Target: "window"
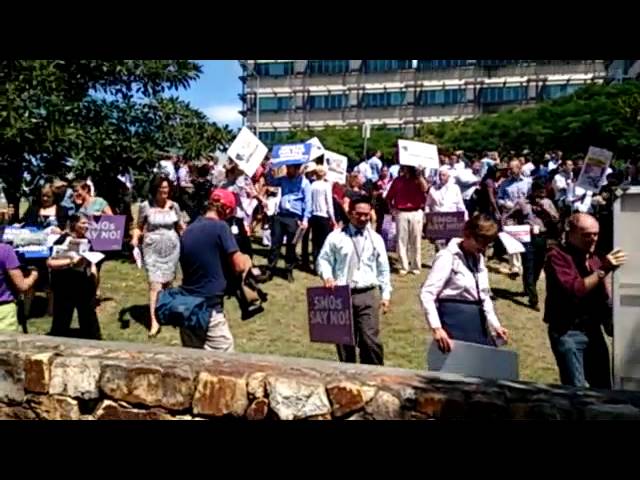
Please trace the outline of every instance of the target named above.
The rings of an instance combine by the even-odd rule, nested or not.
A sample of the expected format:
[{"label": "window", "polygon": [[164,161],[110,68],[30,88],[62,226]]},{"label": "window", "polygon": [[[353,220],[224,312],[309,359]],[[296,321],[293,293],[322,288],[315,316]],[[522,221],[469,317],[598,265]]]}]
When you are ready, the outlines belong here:
[{"label": "window", "polygon": [[309,60],[307,67],[309,74],[340,74],[345,73],[349,71],[349,60]]},{"label": "window", "polygon": [[410,69],[412,68],[412,60],[365,60],[363,64],[364,72],[367,73],[372,73],[387,72]]},{"label": "window", "polygon": [[445,89],[441,90],[426,90],[419,93],[417,104],[424,106],[431,105],[448,105],[462,103],[466,102],[466,93],[464,89]]},{"label": "window", "polygon": [[383,107],[404,105],[406,94],[407,92],[398,91],[394,92],[366,93],[362,96],[361,106],[365,108],[374,107]]},{"label": "window", "polygon": [[269,146],[283,142],[287,139],[289,132],[287,131],[259,131],[259,137],[262,142]]},{"label": "window", "polygon": [[528,95],[526,86],[513,86],[509,87],[486,87],[481,89],[480,94],[480,98],[481,102],[487,104],[510,103],[516,103],[527,99]]},{"label": "window", "polygon": [[287,110],[291,108],[292,101],[292,97],[260,97],[259,102],[260,110],[269,111],[276,111]]},{"label": "window", "polygon": [[505,66],[518,63],[522,61],[520,60],[505,60],[499,59],[501,60],[477,60],[477,65],[481,67],[496,67]]},{"label": "window", "polygon": [[310,95],[308,98],[308,107],[313,110],[316,109],[322,109],[326,110],[335,109],[340,109],[348,105],[347,94],[334,94],[332,95]]},{"label": "window", "polygon": [[418,70],[423,71],[428,70],[441,69],[462,67],[468,65],[469,60],[418,60]]},{"label": "window", "polygon": [[560,85],[547,85],[543,86],[541,91],[541,95],[543,99],[554,99],[563,96],[570,95],[580,87],[580,85],[570,84],[564,84]]},{"label": "window", "polygon": [[292,75],[294,68],[294,62],[272,62],[268,63],[255,63],[255,70],[258,76],[270,76],[274,77]]}]

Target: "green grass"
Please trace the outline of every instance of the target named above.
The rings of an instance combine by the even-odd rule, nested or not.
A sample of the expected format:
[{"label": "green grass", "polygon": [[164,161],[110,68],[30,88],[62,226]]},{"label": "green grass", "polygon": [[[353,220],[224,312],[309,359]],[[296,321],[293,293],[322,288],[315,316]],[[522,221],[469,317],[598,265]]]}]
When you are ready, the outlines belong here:
[{"label": "green grass", "polygon": [[[294,285],[277,277],[263,288],[270,296],[264,313],[247,322],[241,322],[236,300],[231,299],[226,302],[225,309],[235,338],[237,351],[266,354],[336,360],[334,345],[310,343],[308,333],[305,291],[307,287],[321,285],[317,277],[296,271]],[[178,330],[164,327],[156,339],[148,340],[146,328],[129,314],[124,315],[124,326],[119,320],[121,310],[137,305],[140,312],[133,312],[136,319],[147,310],[148,294],[146,278],[143,270],[138,270],[135,265],[121,260],[105,262],[102,270],[101,295],[107,299],[97,308],[104,339],[170,345],[180,345]],[[426,348],[431,339],[419,301],[419,289],[428,272],[425,268],[419,277],[410,275],[402,279],[394,274],[392,280],[393,290],[390,313],[381,317],[381,334],[385,349],[385,365],[422,370],[426,366]],[[510,347],[519,353],[521,380],[554,383],[558,381],[555,363],[548,343],[545,326],[540,314],[515,301],[525,302],[526,297],[513,300],[497,299],[495,303],[498,316],[503,324],[511,333]],[[493,289],[516,293],[522,290],[521,279],[513,280],[496,271],[498,266],[492,265],[490,280]],[[46,333],[50,327],[51,317],[43,316],[28,320],[29,333]],[[424,242],[423,262],[430,261],[433,255],[432,247]],[[539,284],[541,305],[544,299],[544,275]],[[255,257],[258,265],[266,263],[261,257]]]}]

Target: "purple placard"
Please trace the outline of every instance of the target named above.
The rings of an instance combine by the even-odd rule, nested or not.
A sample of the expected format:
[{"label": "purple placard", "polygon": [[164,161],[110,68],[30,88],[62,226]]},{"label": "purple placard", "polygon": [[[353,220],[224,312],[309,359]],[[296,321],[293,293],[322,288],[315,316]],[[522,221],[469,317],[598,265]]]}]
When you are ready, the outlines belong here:
[{"label": "purple placard", "polygon": [[338,286],[333,289],[322,287],[307,288],[308,313],[310,337],[312,342],[330,343],[344,345],[355,345],[354,331],[353,326],[351,296],[349,286]]},{"label": "purple placard", "polygon": [[465,216],[464,212],[434,212],[426,214],[425,229],[425,236],[430,239],[440,239],[447,240],[458,237],[462,237],[465,223]]},{"label": "purple placard", "polygon": [[103,215],[101,216],[93,216],[87,234],[87,238],[89,239],[94,250],[99,251],[117,251],[122,249],[126,220],[126,215]]}]

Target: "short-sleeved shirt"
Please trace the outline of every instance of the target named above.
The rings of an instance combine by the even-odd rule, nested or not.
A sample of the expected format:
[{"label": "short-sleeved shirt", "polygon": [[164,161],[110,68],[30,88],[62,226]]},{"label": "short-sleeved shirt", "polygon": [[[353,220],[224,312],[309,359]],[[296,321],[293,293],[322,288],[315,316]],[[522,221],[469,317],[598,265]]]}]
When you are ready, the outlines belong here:
[{"label": "short-sleeved shirt", "polygon": [[7,303],[15,301],[15,298],[12,291],[9,276],[9,271],[19,268],[20,263],[12,247],[6,244],[0,243],[0,303]]},{"label": "short-sleeved shirt", "polygon": [[103,198],[99,197],[94,197],[87,207],[84,206],[78,209],[76,213],[82,213],[88,215],[101,215],[104,210],[108,207],[108,203]]},{"label": "short-sleeved shirt", "polygon": [[229,259],[230,254],[240,250],[227,223],[223,221],[200,217],[186,229],[181,240],[181,246],[180,263],[183,274],[182,287],[187,294],[204,298],[211,307],[222,308],[222,299],[227,287],[227,282],[224,271],[228,271]]},{"label": "short-sleeved shirt", "polygon": [[[94,280],[90,279],[91,269],[89,264],[81,264],[80,266],[70,267],[59,269],[51,270],[51,284],[54,291],[61,289],[67,290],[72,289],[74,285],[77,285],[83,282],[92,281]],[[65,233],[56,240],[53,245],[56,246],[63,245],[69,237],[73,238],[70,234]],[[93,249],[90,242],[88,244],[88,251],[93,251]]]}]

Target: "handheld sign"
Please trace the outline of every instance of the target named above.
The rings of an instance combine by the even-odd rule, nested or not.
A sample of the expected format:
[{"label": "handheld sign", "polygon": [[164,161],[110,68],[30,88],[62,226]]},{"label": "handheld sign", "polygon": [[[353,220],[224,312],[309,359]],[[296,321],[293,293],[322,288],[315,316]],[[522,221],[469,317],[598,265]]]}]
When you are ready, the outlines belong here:
[{"label": "handheld sign", "polygon": [[311,342],[329,343],[343,345],[355,345],[352,311],[351,294],[348,286],[338,286],[333,289],[322,287],[312,287],[307,289],[308,314],[310,338]]},{"label": "handheld sign", "polygon": [[272,154],[272,166],[276,168],[287,165],[301,165],[307,163],[310,157],[312,146],[310,143],[300,143],[296,144],[277,145],[273,147]]},{"label": "handheld sign", "polygon": [[518,366],[518,354],[514,351],[454,340],[451,352],[447,354],[441,352],[433,341],[428,351],[428,370],[433,371],[438,371],[442,373],[451,373],[480,378],[516,381],[519,377]]},{"label": "handheld sign", "polygon": [[529,243],[531,240],[531,225],[507,225],[503,227],[503,231],[505,232],[518,241],[522,243]]},{"label": "handheld sign", "polygon": [[313,161],[324,154],[325,154],[325,150],[320,141],[317,137],[313,137],[313,138],[307,141],[306,143],[311,145],[311,149],[309,157],[309,161]]},{"label": "handheld sign", "polygon": [[589,149],[575,187],[580,187],[586,190],[595,193],[599,193],[604,175],[605,176],[613,157],[613,153],[607,150],[591,146]]},{"label": "handheld sign", "polygon": [[433,212],[426,215],[425,230],[425,234],[427,238],[437,240],[448,240],[453,238],[462,237],[465,223],[465,212]]},{"label": "handheld sign", "polygon": [[229,148],[227,154],[229,158],[233,160],[244,173],[250,177],[254,174],[260,164],[268,152],[268,148],[247,128],[243,127],[234,141]]},{"label": "handheld sign", "polygon": [[348,157],[326,150],[324,151],[325,158],[325,165],[327,169],[327,180],[332,183],[345,184],[347,176],[348,161]]},{"label": "handheld sign", "polygon": [[505,232],[500,232],[498,235],[500,240],[505,248],[508,254],[516,254],[525,252],[525,249],[521,242],[512,237],[509,233]]},{"label": "handheld sign", "polygon": [[94,250],[99,251],[117,251],[122,249],[126,220],[126,215],[103,215],[101,216],[93,216],[90,222],[87,237],[90,241]]},{"label": "handheld sign", "polygon": [[400,139],[398,143],[399,164],[409,166],[428,169],[437,169],[440,167],[438,150],[436,145],[420,142]]}]

